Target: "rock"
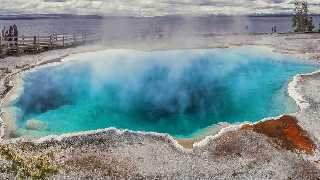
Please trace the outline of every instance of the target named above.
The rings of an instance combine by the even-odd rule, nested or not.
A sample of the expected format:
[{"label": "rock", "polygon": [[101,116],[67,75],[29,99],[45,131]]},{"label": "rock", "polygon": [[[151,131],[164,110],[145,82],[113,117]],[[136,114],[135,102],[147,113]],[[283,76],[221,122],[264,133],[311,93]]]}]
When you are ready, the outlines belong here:
[{"label": "rock", "polygon": [[52,134],[51,132],[47,131],[32,130],[28,130],[23,128],[19,128],[10,135],[13,137],[23,137],[27,139],[30,138],[38,138],[46,136]]},{"label": "rock", "polygon": [[29,120],[26,123],[26,129],[30,130],[34,130],[43,131],[48,129],[48,127],[47,123],[43,122],[39,120],[33,119]]}]

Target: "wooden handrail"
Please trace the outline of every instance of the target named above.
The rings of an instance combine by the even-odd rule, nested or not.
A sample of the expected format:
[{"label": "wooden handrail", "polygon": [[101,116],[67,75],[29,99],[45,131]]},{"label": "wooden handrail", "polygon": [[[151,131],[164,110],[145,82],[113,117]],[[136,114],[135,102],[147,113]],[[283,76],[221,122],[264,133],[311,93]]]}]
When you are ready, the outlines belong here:
[{"label": "wooden handrail", "polygon": [[[80,33],[77,33],[73,34],[54,34],[45,36],[41,35],[42,36],[38,35],[35,37],[44,38],[49,38],[53,36],[60,37],[71,37],[75,36],[79,37],[83,37],[83,34],[86,34],[86,36],[94,36],[99,34],[94,34]],[[28,38],[32,38],[35,36],[31,35],[25,36],[27,35],[23,35],[19,36],[9,36],[5,38],[23,38],[23,36],[26,40]],[[6,37],[1,37],[4,38]]]},{"label": "wooden handrail", "polygon": [[54,34],[46,36],[41,35],[35,36],[27,36],[23,35],[19,36],[3,37],[0,34],[0,55],[3,54],[3,51],[8,51],[15,50],[16,52],[23,51],[21,52],[32,50],[32,51],[36,50],[38,53],[38,51],[42,51],[44,49],[52,49],[62,47],[69,47],[78,45],[83,44],[88,42],[97,41],[99,40],[98,34],[79,33],[67,34],[59,33],[61,34]]}]

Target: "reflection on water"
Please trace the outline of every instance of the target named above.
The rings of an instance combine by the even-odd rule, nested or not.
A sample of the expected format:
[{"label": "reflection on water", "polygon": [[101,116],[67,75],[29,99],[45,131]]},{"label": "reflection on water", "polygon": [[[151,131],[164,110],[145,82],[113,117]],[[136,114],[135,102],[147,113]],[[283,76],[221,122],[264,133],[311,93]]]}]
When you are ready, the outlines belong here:
[{"label": "reflection on water", "polygon": [[[17,24],[21,33],[19,34],[30,35],[46,35],[54,33],[79,33],[83,32],[92,33],[100,33],[107,39],[117,39],[125,37],[148,36],[158,34],[163,34],[170,37],[175,35],[196,34],[221,33],[270,33],[273,26],[277,26],[277,32],[287,32],[292,31],[292,20],[290,16],[276,17],[235,17],[221,16],[199,17],[188,17],[169,16],[165,17],[142,17],[138,18],[130,17],[108,17],[104,19],[74,19],[70,18],[52,19],[14,20],[0,20],[0,27],[15,24]],[[313,19],[316,25],[320,23],[320,16],[314,16]]]}]

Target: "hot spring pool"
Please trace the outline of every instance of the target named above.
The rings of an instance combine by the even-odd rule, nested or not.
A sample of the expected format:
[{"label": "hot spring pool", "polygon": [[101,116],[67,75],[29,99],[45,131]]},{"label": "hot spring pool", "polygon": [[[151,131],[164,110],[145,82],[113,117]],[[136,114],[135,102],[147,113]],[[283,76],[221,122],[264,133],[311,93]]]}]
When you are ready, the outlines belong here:
[{"label": "hot spring pool", "polygon": [[19,136],[28,135],[39,136],[98,129],[110,127],[133,130],[167,133],[177,137],[191,137],[199,133],[204,129],[220,122],[236,123],[246,121],[254,121],[268,117],[296,111],[296,107],[287,94],[287,84],[297,73],[305,73],[314,71],[317,67],[313,65],[300,63],[296,60],[285,56],[281,56],[256,48],[232,48],[234,49],[172,50],[147,52],[131,50],[108,50],[77,55],[68,58],[77,61],[68,61],[55,66],[45,67],[26,73],[23,77],[23,90],[18,100],[12,104],[18,111],[19,117],[16,121],[18,128],[15,133]]}]

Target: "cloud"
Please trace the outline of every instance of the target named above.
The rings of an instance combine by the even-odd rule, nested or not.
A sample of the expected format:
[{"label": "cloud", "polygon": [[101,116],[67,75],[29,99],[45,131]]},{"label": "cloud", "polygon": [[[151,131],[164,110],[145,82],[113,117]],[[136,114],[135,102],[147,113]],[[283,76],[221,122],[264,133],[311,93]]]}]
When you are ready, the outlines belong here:
[{"label": "cloud", "polygon": [[[221,14],[230,15],[241,14],[286,13],[291,13],[292,11],[294,0],[1,0],[0,9],[0,14],[11,13],[63,13],[86,14],[92,14],[122,16],[150,16],[173,15],[204,15]],[[310,11],[313,13],[320,13],[320,4],[319,0],[309,0]]]}]

